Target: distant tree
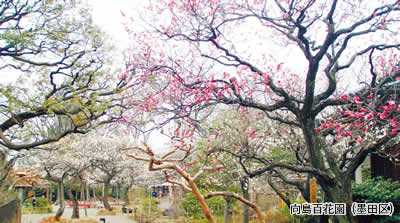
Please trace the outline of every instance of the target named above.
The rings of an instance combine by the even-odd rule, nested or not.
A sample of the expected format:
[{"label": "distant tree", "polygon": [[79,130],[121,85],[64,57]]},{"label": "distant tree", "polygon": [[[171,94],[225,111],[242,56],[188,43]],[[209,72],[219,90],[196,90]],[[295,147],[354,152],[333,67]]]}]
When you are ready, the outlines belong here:
[{"label": "distant tree", "polygon": [[84,149],[86,158],[90,161],[92,169],[92,174],[90,175],[97,183],[101,183],[103,186],[103,193],[101,198],[105,209],[112,211],[112,208],[108,200],[109,192],[113,183],[126,171],[133,165],[128,161],[126,155],[119,149],[129,146],[132,141],[128,137],[111,135],[105,135],[100,134],[95,137],[87,137],[86,140],[82,141],[80,148]]},{"label": "distant tree", "polygon": [[38,171],[41,171],[42,177],[57,184],[57,199],[59,206],[59,208],[56,213],[55,217],[59,219],[63,215],[65,208],[65,194],[67,194],[67,198],[71,200],[73,205],[72,218],[79,218],[79,208],[77,196],[77,189],[73,194],[73,186],[77,185],[81,186],[83,185],[91,164],[90,160],[87,155],[84,155],[86,151],[81,149],[81,137],[71,135],[61,139],[57,142],[48,144],[46,149],[36,150],[29,150],[24,153],[25,156],[18,162],[19,166],[27,168],[34,168]]},{"label": "distant tree", "polygon": [[[62,158],[63,158],[61,154],[57,154],[56,152],[50,152],[46,154],[41,153],[40,157],[47,162],[42,162],[40,166],[44,172],[44,178],[57,184],[57,198],[59,206],[58,210],[56,211],[55,218],[59,220],[64,213],[66,205],[65,204],[65,182],[68,176],[71,169],[66,161],[65,163]],[[54,155],[58,157],[57,159],[54,159]]]}]

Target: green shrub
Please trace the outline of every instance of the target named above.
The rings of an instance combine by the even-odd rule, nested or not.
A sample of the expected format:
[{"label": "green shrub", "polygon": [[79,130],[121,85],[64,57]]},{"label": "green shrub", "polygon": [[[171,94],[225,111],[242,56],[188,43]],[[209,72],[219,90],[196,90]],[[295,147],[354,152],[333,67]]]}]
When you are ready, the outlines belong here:
[{"label": "green shrub", "polygon": [[41,214],[52,213],[52,207],[50,206],[46,207],[39,207],[35,208],[31,207],[23,207],[22,210],[22,214]]},{"label": "green shrub", "polygon": [[[42,208],[51,206],[51,204],[46,198],[42,197],[38,197],[37,199],[36,197],[36,207],[38,208]],[[27,198],[23,204],[24,207],[30,207],[34,206],[32,204],[32,198],[29,198],[28,200]]]},{"label": "green shrub", "polygon": [[360,184],[353,185],[353,194],[354,200],[370,202],[387,202],[400,203],[400,182],[393,181],[379,177],[374,179],[369,179]]},{"label": "green shrub", "polygon": [[40,197],[36,199],[37,207],[46,207],[51,206],[50,202],[44,197]]},{"label": "green shrub", "polygon": [[[192,193],[187,193],[184,197],[182,203],[182,208],[184,209],[185,213],[186,216],[195,219],[200,219],[204,218],[204,216],[200,206],[197,201],[195,197]],[[206,200],[209,207],[212,211],[215,216],[219,216],[223,215],[225,203],[225,200],[221,197],[214,197]]]},{"label": "green shrub", "polygon": [[158,208],[158,202],[155,198],[147,196],[141,199],[141,206],[140,208],[142,212],[147,213],[151,208],[150,213],[155,214],[159,214],[160,210]]},{"label": "green shrub", "polygon": [[394,204],[395,208],[394,207],[395,213],[391,216],[385,216],[381,217],[377,216],[371,216],[376,223],[383,223],[400,222],[400,210],[399,212],[400,204],[400,182],[394,181],[380,177],[376,178],[369,179],[359,184],[353,185],[353,200],[357,202],[372,202],[374,203],[391,202]]},{"label": "green shrub", "polygon": [[36,199],[36,205],[37,206],[33,207],[32,202],[32,198],[26,199],[24,203],[23,204],[22,213],[27,214],[27,213],[32,214],[33,214],[52,213],[52,207],[51,203],[45,198],[43,197],[39,197],[37,198]]}]

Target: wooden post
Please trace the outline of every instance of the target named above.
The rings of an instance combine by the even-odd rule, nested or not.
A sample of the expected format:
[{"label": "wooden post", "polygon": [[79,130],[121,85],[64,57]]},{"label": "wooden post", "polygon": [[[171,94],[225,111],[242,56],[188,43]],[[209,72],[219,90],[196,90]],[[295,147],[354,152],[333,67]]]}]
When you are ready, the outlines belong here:
[{"label": "wooden post", "polygon": [[279,197],[278,208],[280,209],[284,208],[286,204],[283,199]]},{"label": "wooden post", "polygon": [[317,201],[317,187],[318,187],[316,178],[313,177],[310,181],[310,202],[312,203],[316,203]]}]

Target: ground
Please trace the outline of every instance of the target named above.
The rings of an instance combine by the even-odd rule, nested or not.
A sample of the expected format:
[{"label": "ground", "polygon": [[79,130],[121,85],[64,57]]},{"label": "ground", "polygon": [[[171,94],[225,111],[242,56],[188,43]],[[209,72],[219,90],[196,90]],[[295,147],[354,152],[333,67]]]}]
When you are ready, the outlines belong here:
[{"label": "ground", "polygon": [[[134,223],[136,222],[124,215],[110,216],[97,216],[96,212],[97,213],[98,209],[93,208],[89,208],[88,210],[87,208],[87,217],[93,218],[97,220],[101,218],[105,218],[106,219],[106,223]],[[50,216],[55,214],[53,213],[51,214],[31,214],[23,215],[22,218],[22,223],[39,223],[39,221],[45,217]],[[66,208],[65,212],[63,216],[64,217],[70,217],[72,214],[72,208]],[[86,217],[85,210],[81,208],[80,213],[81,217]],[[58,210],[55,207],[54,210]]]}]

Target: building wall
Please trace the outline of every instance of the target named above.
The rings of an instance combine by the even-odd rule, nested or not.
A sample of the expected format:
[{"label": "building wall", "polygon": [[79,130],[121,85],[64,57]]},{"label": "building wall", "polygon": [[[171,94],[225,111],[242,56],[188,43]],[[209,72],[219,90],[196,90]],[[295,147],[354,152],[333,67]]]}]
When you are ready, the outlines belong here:
[{"label": "building wall", "polygon": [[389,158],[378,156],[380,155],[373,154],[371,157],[371,168],[372,176],[375,177],[381,176],[386,178],[390,178],[394,180],[400,180],[400,165],[393,162],[388,159]]}]

